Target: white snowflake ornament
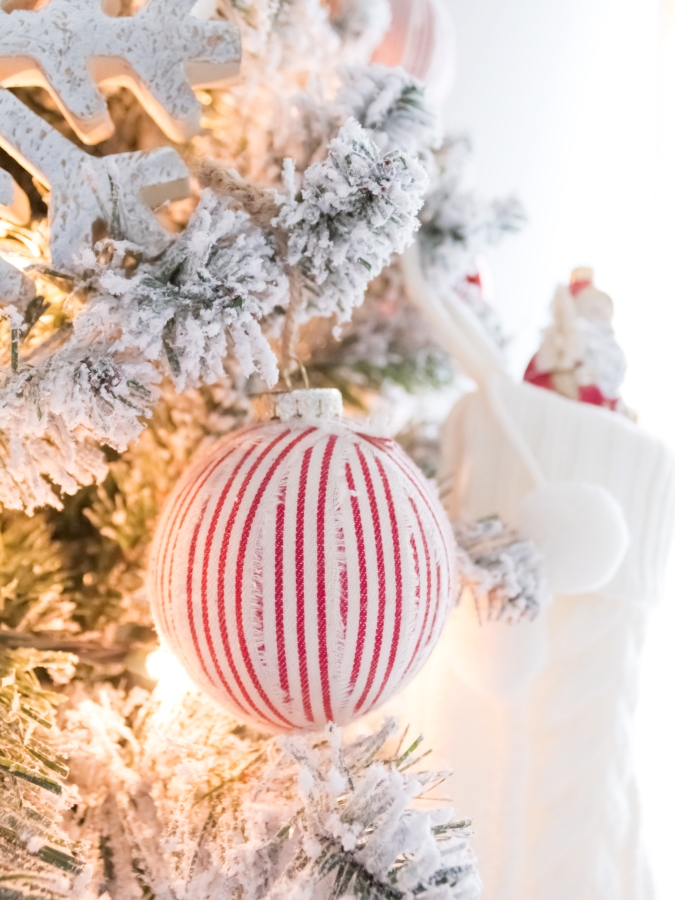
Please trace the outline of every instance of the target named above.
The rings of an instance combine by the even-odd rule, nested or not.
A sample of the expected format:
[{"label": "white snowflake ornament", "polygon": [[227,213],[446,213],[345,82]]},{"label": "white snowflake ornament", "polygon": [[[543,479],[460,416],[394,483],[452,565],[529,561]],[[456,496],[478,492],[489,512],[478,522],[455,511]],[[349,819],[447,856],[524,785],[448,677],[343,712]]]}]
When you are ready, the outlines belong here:
[{"label": "white snowflake ornament", "polygon": [[170,139],[181,142],[193,137],[199,130],[201,108],[192,88],[218,87],[238,71],[241,52],[238,29],[228,23],[199,17],[204,4],[195,4],[195,0],[149,0],[136,15],[115,17],[116,0],[52,0],[35,11],[0,12],[0,83],[4,86],[42,86],[48,89],[71,126],[84,143],[95,144],[111,136],[115,130],[99,87],[101,83],[123,85],[131,89]]},{"label": "white snowflake ornament", "polygon": [[50,189],[49,216],[52,263],[56,266],[68,268],[81,248],[92,246],[92,228],[98,220],[112,236],[126,239],[141,246],[149,257],[155,256],[167,247],[171,239],[151,211],[166,200],[182,199],[189,193],[188,170],[176,151],[168,147],[146,152],[116,154],[98,158],[83,152],[26,107],[9,92],[0,89],[0,145],[42,183]]}]

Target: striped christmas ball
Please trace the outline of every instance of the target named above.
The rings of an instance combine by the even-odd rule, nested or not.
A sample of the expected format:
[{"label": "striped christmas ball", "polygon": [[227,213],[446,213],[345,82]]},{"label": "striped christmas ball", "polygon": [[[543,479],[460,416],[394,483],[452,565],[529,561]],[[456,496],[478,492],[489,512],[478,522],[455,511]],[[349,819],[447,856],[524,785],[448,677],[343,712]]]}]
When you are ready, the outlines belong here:
[{"label": "striped christmas ball", "polygon": [[442,102],[451,89],[455,74],[455,39],[453,26],[446,0],[390,0],[391,24],[381,43],[374,51],[371,61],[390,66],[401,65],[412,75],[425,83],[429,95],[437,102]]},{"label": "striped christmas ball", "polygon": [[331,721],[343,724],[385,702],[420,670],[436,642],[455,598],[454,543],[446,517],[424,477],[394,441],[359,432],[340,419],[295,419],[254,424],[226,438],[185,473],[162,513],[152,548],[148,585],[157,626],[163,640],[195,682],[238,717],[273,730],[316,729]]}]

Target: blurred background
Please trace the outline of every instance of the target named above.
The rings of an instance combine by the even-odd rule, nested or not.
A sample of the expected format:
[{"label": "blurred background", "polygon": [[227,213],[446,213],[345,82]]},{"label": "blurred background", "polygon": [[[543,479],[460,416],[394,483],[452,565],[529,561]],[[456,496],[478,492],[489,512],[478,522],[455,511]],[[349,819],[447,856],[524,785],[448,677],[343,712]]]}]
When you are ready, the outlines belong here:
[{"label": "blurred background", "polygon": [[[469,135],[474,149],[473,178],[483,195],[518,194],[528,214],[528,227],[491,253],[494,298],[512,338],[510,355],[515,372],[520,375],[537,344],[556,282],[566,282],[573,267],[588,264],[596,270],[595,284],[614,298],[616,334],[628,357],[629,369],[623,393],[627,404],[637,411],[640,424],[675,447],[675,271],[675,0],[564,0],[447,0],[456,31],[456,79],[445,114],[452,131]],[[645,839],[652,864],[658,900],[675,898],[675,868],[672,862],[672,812],[675,808],[675,569],[672,565],[664,602],[653,612],[644,648],[637,720],[636,753],[642,800]]]}]

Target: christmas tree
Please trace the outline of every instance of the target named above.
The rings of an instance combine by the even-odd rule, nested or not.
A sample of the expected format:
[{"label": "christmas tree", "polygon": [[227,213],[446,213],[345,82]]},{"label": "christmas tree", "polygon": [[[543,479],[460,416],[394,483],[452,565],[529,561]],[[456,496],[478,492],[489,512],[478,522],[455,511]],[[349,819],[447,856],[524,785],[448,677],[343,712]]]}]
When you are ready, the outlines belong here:
[{"label": "christmas tree", "polygon": [[[99,0],[49,0],[47,4],[5,3],[0,14],[0,166],[0,329],[0,538],[0,898],[163,898],[475,897],[480,889],[466,823],[428,793],[447,776],[420,770],[419,741],[386,721],[381,729],[346,737],[330,722],[323,731],[276,736],[230,714],[184,678],[168,651],[160,649],[145,576],[158,517],[185,469],[249,420],[256,394],[302,388],[339,390],[349,417],[358,422],[396,410],[397,439],[430,477],[436,474],[437,418],[415,412],[420,397],[456,383],[456,370],[409,297],[399,255],[416,240],[426,278],[460,297],[498,344],[503,342],[496,316],[483,297],[477,256],[523,218],[516,201],[483,202],[462,184],[468,144],[446,134],[421,82],[404,69],[371,62],[391,23],[387,0],[227,0],[211,3],[176,0],[100,4]],[[493,519],[457,528],[462,572],[488,616],[512,620],[535,614],[542,598],[533,546]]]}]

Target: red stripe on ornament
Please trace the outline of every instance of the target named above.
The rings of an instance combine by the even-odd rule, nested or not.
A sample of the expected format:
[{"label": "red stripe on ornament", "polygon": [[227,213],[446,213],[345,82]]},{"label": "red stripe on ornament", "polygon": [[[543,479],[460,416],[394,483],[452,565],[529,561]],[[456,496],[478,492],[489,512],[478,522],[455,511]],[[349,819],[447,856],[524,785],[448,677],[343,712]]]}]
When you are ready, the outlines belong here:
[{"label": "red stripe on ornament", "polygon": [[[170,512],[173,522],[164,541],[164,550],[161,567],[161,584],[164,583],[167,558],[173,540],[173,545],[171,549],[168,571],[168,595],[172,596],[173,584],[173,573],[175,558],[175,551],[179,536],[186,519],[198,498],[199,493],[206,481],[217,467],[239,448],[244,435],[236,436],[231,440],[234,445],[230,447],[228,441],[228,452],[223,456],[219,456],[211,463],[212,452],[208,454],[202,463],[204,469],[201,475],[197,479],[193,478],[184,486]],[[168,618],[164,617],[167,628],[167,633],[170,629],[173,634],[173,642],[179,646],[182,640],[174,627],[173,605],[172,603],[171,629],[168,628],[169,622]],[[174,508],[176,517],[180,517],[178,524],[173,517]],[[195,480],[199,481],[195,487]]]},{"label": "red stripe on ornament", "polygon": [[[417,583],[415,593],[416,605],[417,613],[415,619],[418,620],[420,611],[422,605],[421,592],[421,575],[419,561],[419,555],[415,538],[412,533],[410,536],[410,546],[412,551],[415,574]],[[408,662],[404,675],[406,676],[412,665],[420,643],[424,625],[422,625],[414,651]]]},{"label": "red stripe on ornament", "polygon": [[328,721],[332,721],[333,717],[330,690],[327,635],[326,586],[325,525],[325,517],[327,498],[327,488],[330,471],[330,463],[338,437],[332,434],[327,443],[322,461],[318,497],[317,526],[317,615],[319,654],[319,666],[321,681],[324,713]]},{"label": "red stripe on ornament", "polygon": [[[193,580],[196,549],[205,512],[208,501],[203,504],[200,516],[194,529],[190,545],[188,559],[186,589],[188,620],[193,643],[197,653],[202,672],[215,687],[215,682],[208,671],[205,662],[200,646],[195,624],[193,600]],[[197,679],[198,684],[200,679]]]},{"label": "red stripe on ornament", "polygon": [[[381,439],[365,434],[359,434],[367,441],[387,455],[409,479],[431,515],[440,533],[445,561],[445,572],[447,576],[447,595],[444,599],[444,606],[447,610],[453,595],[453,585],[450,579],[453,569],[449,555],[450,545],[446,537],[447,519],[443,516],[444,526],[439,520],[435,506],[430,501],[430,497],[419,472],[396,442],[388,439]],[[436,576],[436,605],[430,631],[426,641],[426,646],[433,640],[441,602],[441,594],[442,580],[440,566],[437,562],[434,572]]]},{"label": "red stripe on ornament", "polygon": [[[206,537],[202,567],[201,590],[202,612],[202,619],[205,635],[211,658],[218,674],[221,683],[234,703],[243,712],[247,712],[235,695],[226,679],[216,655],[215,648],[208,615],[208,574],[211,552],[216,529],[222,510],[235,479],[244,464],[255,450],[259,449],[259,444],[252,444],[244,454],[235,467],[219,497],[210,522]],[[228,656],[228,663],[231,664]]]},{"label": "red stripe on ornament", "polygon": [[346,633],[348,622],[349,595],[348,582],[348,575],[346,561],[346,543],[342,523],[336,527],[338,576],[339,586],[339,608],[340,620],[343,632]]},{"label": "red stripe on ornament", "polygon": [[277,650],[277,656],[279,671],[280,685],[285,697],[288,697],[289,688],[284,629],[284,533],[286,488],[283,484],[277,505],[276,516],[275,549],[275,615]]},{"label": "red stripe on ornament", "polygon": [[[399,445],[394,442],[393,452],[389,453],[390,458],[406,473],[416,488],[419,496],[432,516],[440,533],[445,538],[450,527],[444,511],[441,506],[441,519],[439,519],[438,512],[439,504],[431,503],[430,486],[422,474]],[[448,552],[448,540],[443,540],[446,562],[449,572],[451,567]]]},{"label": "red stripe on ornament", "polygon": [[375,705],[378,701],[389,681],[399,647],[402,618],[403,584],[401,560],[401,548],[397,518],[390,484],[380,458],[375,459],[385,493],[393,546],[395,581],[395,600],[394,629],[391,648],[385,674],[379,689],[371,705]]},{"label": "red stripe on ornament", "polygon": [[[227,558],[234,522],[241,506],[244,496],[253,476],[266,457],[291,431],[285,430],[266,446],[253,462],[243,479],[229,515],[223,535],[218,562],[217,585],[217,603],[219,632],[229,668],[240,691],[251,708],[266,721],[273,725],[272,720],[258,708],[247,691],[236,667],[230,643],[225,614],[224,585]],[[235,471],[219,500],[219,505],[212,519],[209,534],[211,541],[208,546],[203,573],[203,595],[206,596],[210,548],[222,508],[235,476]],[[238,707],[246,714],[246,709],[234,695],[217,660],[213,640],[209,641],[211,656],[218,671],[222,683]],[[260,445],[253,445],[256,449],[260,450]]]},{"label": "red stripe on ornament", "polygon": [[313,722],[309,685],[305,627],[304,552],[304,527],[307,483],[309,466],[312,450],[311,446],[305,452],[302,460],[297,502],[295,559],[296,575],[296,624],[298,647],[298,657],[303,709],[308,722]]},{"label": "red stripe on ornament", "polygon": [[[239,650],[243,658],[247,672],[259,695],[271,712],[292,729],[293,724],[276,708],[268,696],[258,678],[246,643],[243,622],[243,588],[244,562],[254,518],[257,513],[261,499],[279,465],[302,440],[316,430],[313,426],[295,437],[278,455],[265,474],[259,486],[246,518],[240,542],[235,577],[235,609]],[[239,495],[242,496],[245,489],[243,485]]]},{"label": "red stripe on ornament", "polygon": [[[153,599],[153,607],[157,621],[157,627],[160,634],[169,640],[169,633],[175,640],[175,631],[169,624],[174,622],[173,609],[164,600],[166,594],[164,587],[168,571],[170,577],[173,561],[167,568],[167,554],[169,546],[176,533],[175,528],[174,510],[179,501],[183,499],[187,493],[187,487],[184,487],[178,498],[165,507],[158,527],[159,543],[159,547],[152,591]],[[171,580],[169,576],[169,595],[171,591]]]},{"label": "red stripe on ornament", "polygon": [[[229,451],[224,457],[213,458],[216,447],[212,448],[204,457],[197,471],[202,473],[193,476],[187,481],[183,485],[177,496],[162,516],[164,524],[161,542],[163,549],[161,561],[158,565],[157,596],[164,594],[163,588],[168,569],[169,579],[169,594],[171,593],[175,547],[181,529],[197,495],[205,481],[219,464],[225,458],[241,444],[241,438],[237,434],[227,442]],[[170,562],[167,568],[167,558],[170,552]],[[194,482],[199,482],[196,487]],[[189,501],[189,506],[184,505]]]},{"label": "red stripe on ornament", "polygon": [[[360,432],[359,436],[382,452],[405,474],[416,489],[420,498],[424,503],[432,516],[441,534],[445,536],[446,530],[449,526],[446,519],[444,526],[440,522],[436,511],[429,498],[429,489],[420,478],[421,474],[398,445],[390,439],[374,437]],[[442,540],[448,574],[452,571],[448,551],[448,540]]]},{"label": "red stripe on ornament", "polygon": [[435,606],[433,620],[429,636],[426,643],[428,645],[433,640],[436,628],[440,606],[441,576],[440,566],[438,562],[436,564],[436,586],[437,602]]},{"label": "red stripe on ornament", "polygon": [[382,647],[386,601],[386,576],[384,560],[383,539],[376,496],[370,472],[365,458],[360,448],[355,446],[365,481],[374,533],[378,575],[378,609],[374,649],[366,684],[361,696],[355,707],[355,712],[359,711],[363,705],[374,681]]},{"label": "red stripe on ornament", "polygon": [[359,568],[360,596],[359,620],[357,640],[354,659],[350,681],[350,687],[354,688],[360,672],[366,635],[366,631],[368,607],[368,576],[363,526],[356,488],[351,466],[347,462],[345,469],[347,485],[350,492],[351,505],[356,539]]}]

